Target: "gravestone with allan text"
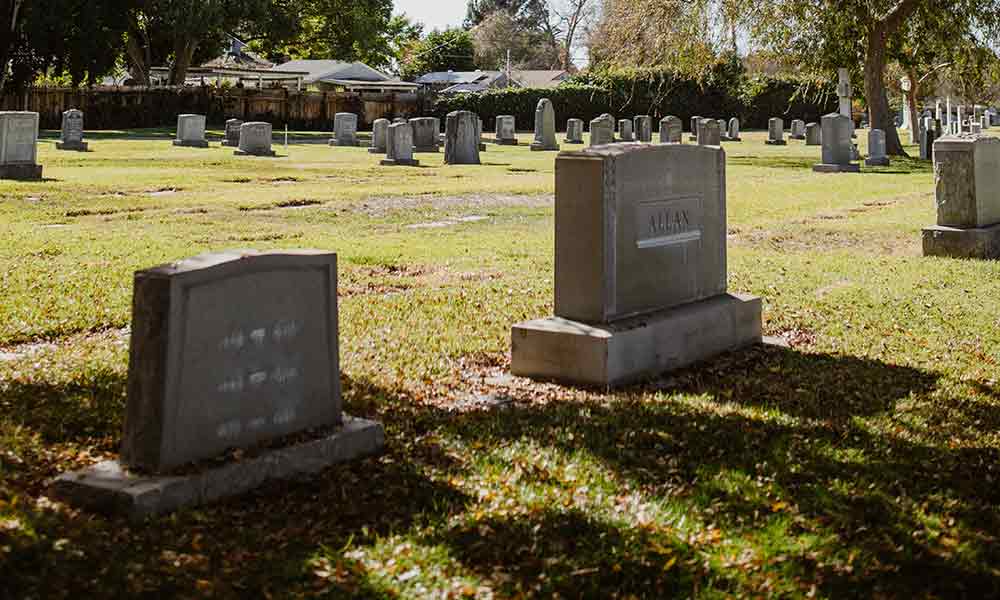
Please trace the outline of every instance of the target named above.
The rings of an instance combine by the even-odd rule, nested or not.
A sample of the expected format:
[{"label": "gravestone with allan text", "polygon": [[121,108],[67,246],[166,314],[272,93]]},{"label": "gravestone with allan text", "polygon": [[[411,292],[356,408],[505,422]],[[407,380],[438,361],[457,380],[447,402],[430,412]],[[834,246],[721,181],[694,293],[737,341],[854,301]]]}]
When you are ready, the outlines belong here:
[{"label": "gravestone with allan text", "polygon": [[35,112],[17,111],[1,111],[0,116],[0,179],[29,180],[37,180],[42,178],[42,166],[37,164],[37,146],[39,114]]},{"label": "gravestone with allan text", "polygon": [[69,109],[63,113],[60,139],[56,144],[57,150],[80,151],[84,152],[88,151],[88,145],[84,140],[84,116],[83,112],[77,109]]},{"label": "gravestone with allan text", "polygon": [[241,126],[240,133],[239,148],[233,152],[235,156],[258,156],[273,157],[276,153],[272,150],[273,132],[272,124],[265,122],[246,122]]},{"label": "gravestone with allan text", "polygon": [[727,294],[726,162],[721,146],[615,144],[560,154],[556,160],[555,241],[555,317],[518,324],[512,328],[512,370],[515,375],[593,385],[616,385],[684,366],[761,340],[761,301],[757,298]]},{"label": "gravestone with allan text", "polygon": [[176,139],[172,141],[174,146],[185,147],[208,148],[209,144],[205,138],[206,118],[204,115],[187,114],[182,114],[177,117]]},{"label": "gravestone with allan text", "polygon": [[[52,487],[56,495],[84,506],[144,517],[249,491],[267,480],[318,472],[330,464],[377,452],[385,441],[380,424],[342,414],[339,359],[336,254],[317,251],[232,251],[200,256],[141,271],[135,274],[127,407],[121,459],[59,476]],[[220,465],[216,461],[232,448],[250,451],[250,456]],[[283,442],[291,434],[315,433]]]}]

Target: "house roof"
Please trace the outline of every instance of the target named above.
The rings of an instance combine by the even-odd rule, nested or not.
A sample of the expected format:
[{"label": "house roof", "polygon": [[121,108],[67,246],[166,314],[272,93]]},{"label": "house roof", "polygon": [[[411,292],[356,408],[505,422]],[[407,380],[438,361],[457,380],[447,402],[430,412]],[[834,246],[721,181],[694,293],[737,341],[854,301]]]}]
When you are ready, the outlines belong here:
[{"label": "house roof", "polygon": [[481,83],[458,83],[460,84],[453,85],[441,90],[440,93],[445,94],[468,92],[481,92],[490,88],[486,85]]},{"label": "house roof", "polygon": [[370,82],[377,82],[390,81],[390,77],[360,62],[347,62],[335,60],[293,60],[274,67],[274,70],[305,72],[309,74],[304,79],[307,84],[320,81],[343,80]]},{"label": "house roof", "polygon": [[232,36],[228,36],[230,44],[229,49],[221,55],[199,66],[208,69],[251,69],[258,70],[271,68],[275,65],[249,50],[244,42]]},{"label": "house roof", "polygon": [[487,86],[503,74],[498,71],[477,71],[465,72],[447,71],[445,72],[434,72],[425,74],[417,79],[416,83],[424,85],[443,84],[480,84]]},{"label": "house roof", "polygon": [[518,70],[511,73],[511,78],[519,85],[526,88],[548,88],[555,87],[568,77],[569,73],[564,70]]}]

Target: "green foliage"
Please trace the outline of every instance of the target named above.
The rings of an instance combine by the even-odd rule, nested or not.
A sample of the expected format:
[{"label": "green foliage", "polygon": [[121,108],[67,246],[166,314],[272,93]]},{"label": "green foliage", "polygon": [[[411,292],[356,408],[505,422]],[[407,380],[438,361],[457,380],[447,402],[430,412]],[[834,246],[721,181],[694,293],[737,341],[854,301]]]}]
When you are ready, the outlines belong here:
[{"label": "green foliage", "polygon": [[419,76],[430,72],[447,71],[470,71],[476,69],[474,43],[471,35],[468,31],[457,28],[452,28],[442,31],[431,31],[424,39],[410,43],[403,49],[400,59],[400,71],[403,78],[411,81]]},{"label": "green foliage", "polygon": [[549,89],[506,88],[477,94],[460,94],[439,98],[435,111],[440,117],[454,110],[469,110],[478,113],[487,128],[492,128],[496,115],[514,115],[520,128],[530,127],[534,120],[534,111],[539,99],[547,98],[552,101],[559,119],[579,118],[587,122],[603,113],[625,117],[640,114],[648,114],[658,119],[668,115],[677,116],[685,122],[693,116],[724,118],[736,116],[745,128],[765,128],[770,117],[799,118],[808,121],[818,121],[820,116],[836,109],[836,87],[824,81],[763,76],[747,77],[737,65],[728,62],[717,64],[703,81],[666,70],[641,69],[595,72],[578,75],[557,88]]},{"label": "green foliage", "polygon": [[548,3],[543,0],[469,0],[465,25],[471,28],[481,23],[494,13],[503,11],[519,22],[521,26],[527,29],[542,30],[548,29],[549,15]]}]

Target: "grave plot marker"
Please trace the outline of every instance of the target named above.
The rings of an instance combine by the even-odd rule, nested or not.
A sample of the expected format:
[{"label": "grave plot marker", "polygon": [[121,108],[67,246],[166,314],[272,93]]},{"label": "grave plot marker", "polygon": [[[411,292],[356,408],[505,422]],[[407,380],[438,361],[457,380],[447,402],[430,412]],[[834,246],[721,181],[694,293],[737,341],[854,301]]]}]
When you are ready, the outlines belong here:
[{"label": "grave plot marker", "polygon": [[61,150],[87,152],[88,148],[87,142],[83,141],[84,133],[84,116],[83,112],[77,109],[69,109],[63,113],[62,119],[61,134],[60,141],[56,143],[56,149]]},{"label": "grave plot marker", "polygon": [[37,147],[39,114],[34,112],[20,111],[2,111],[0,115],[0,179],[25,180],[38,180],[42,178],[42,166],[37,164]]}]

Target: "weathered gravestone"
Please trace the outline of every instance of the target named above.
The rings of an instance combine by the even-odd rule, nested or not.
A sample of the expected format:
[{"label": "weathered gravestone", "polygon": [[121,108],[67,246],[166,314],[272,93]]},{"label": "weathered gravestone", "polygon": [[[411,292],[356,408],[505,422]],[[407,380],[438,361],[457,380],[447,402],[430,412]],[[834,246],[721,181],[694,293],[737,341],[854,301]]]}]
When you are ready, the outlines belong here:
[{"label": "weathered gravestone", "polygon": [[538,101],[535,113],[534,135],[534,139],[529,148],[533,151],[558,151],[560,148],[556,139],[555,124],[555,115],[551,100],[544,98]]},{"label": "weathered gravestone", "polygon": [[703,119],[698,128],[698,145],[707,146],[719,146],[721,143],[721,134],[719,122],[713,119]]},{"label": "weathered gravestone", "polygon": [[244,122],[239,119],[232,118],[227,120],[225,124],[225,138],[222,143],[223,146],[238,147],[240,138],[240,130]]},{"label": "weathered gravestone", "polygon": [[584,124],[582,120],[574,118],[570,118],[567,122],[565,141],[566,144],[583,144],[583,132]]},{"label": "weathered gravestone", "polygon": [[622,142],[630,142],[634,141],[633,129],[633,124],[631,120],[627,119],[620,119],[618,122],[618,140]]},{"label": "weathered gravestone", "polygon": [[[138,272],[135,276],[127,406],[121,458],[60,476],[52,484],[58,497],[95,509],[123,513],[140,518],[243,493],[271,479],[318,472],[332,464],[376,452],[384,445],[384,432],[380,424],[342,414],[339,360],[336,254],[316,251],[234,251],[200,256]],[[218,464],[228,449],[250,450],[242,459]],[[271,449],[260,448],[309,431],[311,436]]]},{"label": "weathered gravestone", "polygon": [[234,151],[234,155],[241,156],[265,156],[272,157],[276,154],[272,149],[273,128],[271,124],[266,122],[248,122],[241,125],[239,145],[238,149]]},{"label": "weathered gravestone", "polygon": [[88,144],[83,141],[83,134],[84,116],[83,112],[77,109],[69,109],[63,113],[62,117],[61,138],[56,144],[57,150],[80,151],[84,152],[88,151]]},{"label": "weathered gravestone", "polygon": [[682,123],[681,119],[675,116],[666,116],[660,122],[660,144],[683,144],[683,139]]},{"label": "weathered gravestone", "polygon": [[886,153],[886,141],[885,132],[880,129],[872,129],[869,131],[868,144],[869,156],[864,163],[868,166],[890,166],[890,160]]},{"label": "weathered gravestone", "polygon": [[803,120],[799,119],[795,119],[791,121],[790,132],[790,139],[803,140],[805,139],[805,132],[806,124]]},{"label": "weathered gravestone", "polygon": [[477,137],[478,127],[476,122],[478,117],[474,113],[467,111],[453,111],[447,115],[446,124],[445,158],[444,162],[451,165],[472,164],[481,164],[479,149],[479,141]]},{"label": "weathered gravestone", "polygon": [[768,125],[768,138],[765,143],[768,145],[788,145],[784,137],[784,131],[783,120],[780,118],[770,118]]},{"label": "weathered gravestone", "polygon": [[206,148],[210,145],[205,138],[206,118],[204,115],[182,114],[177,117],[177,125],[176,138],[173,142],[173,146]]},{"label": "weathered gravestone", "polygon": [[933,153],[937,215],[937,225],[922,229],[923,255],[963,258],[992,259],[1000,258],[1000,138],[966,135],[956,137],[944,137],[934,142]]},{"label": "weathered gravestone", "polygon": [[372,125],[372,137],[370,146],[367,151],[372,154],[385,154],[387,151],[387,145],[388,129],[391,123],[388,119],[381,118],[375,120]]},{"label": "weathered gravestone", "polygon": [[357,135],[358,119],[357,114],[341,112],[335,114],[334,121],[334,135],[329,141],[329,146],[359,146]]},{"label": "weathered gravestone", "polygon": [[817,123],[810,123],[806,125],[806,129],[805,146],[817,146],[821,145],[821,126]]},{"label": "weathered gravestone", "polygon": [[590,144],[592,147],[614,143],[614,120],[608,115],[603,115],[591,121],[590,126]]},{"label": "weathered gravestone", "polygon": [[718,146],[616,144],[575,152],[565,152],[556,159],[555,242],[555,317],[515,325],[512,330],[512,371],[516,375],[581,384],[616,385],[682,366],[761,340],[761,299],[727,294],[725,152]]},{"label": "weathered gravestone", "polygon": [[690,132],[689,141],[697,142],[697,134],[699,125],[703,117],[697,116],[692,116],[690,120]]},{"label": "weathered gravestone", "polygon": [[516,136],[516,121],[514,116],[508,115],[501,115],[496,118],[496,134],[495,143],[499,145],[510,145],[515,146],[519,144]]},{"label": "weathered gravestone", "polygon": [[439,119],[432,117],[420,117],[409,120],[412,130],[414,152],[423,153],[435,153],[439,151]]},{"label": "weathered gravestone", "polygon": [[388,133],[386,151],[386,159],[382,160],[381,164],[387,166],[418,166],[420,162],[413,158],[414,149],[413,142],[413,131],[412,126],[408,123],[394,123],[388,127]]},{"label": "weathered gravestone", "polygon": [[644,143],[651,143],[653,134],[652,129],[652,117],[647,115],[639,115],[634,117],[633,122],[633,134],[636,141]]},{"label": "weathered gravestone", "polygon": [[824,173],[851,172],[860,172],[860,166],[852,162],[856,150],[851,139],[852,128],[850,119],[838,113],[832,113],[822,117],[822,150],[822,163],[813,166],[813,171]]},{"label": "weathered gravestone", "polygon": [[9,111],[1,111],[0,116],[0,179],[29,180],[37,180],[42,178],[42,166],[37,164],[37,146],[39,114],[35,112]]},{"label": "weathered gravestone", "polygon": [[740,122],[738,118],[734,117],[730,119],[728,126],[728,141],[737,142],[742,142],[740,131]]}]

